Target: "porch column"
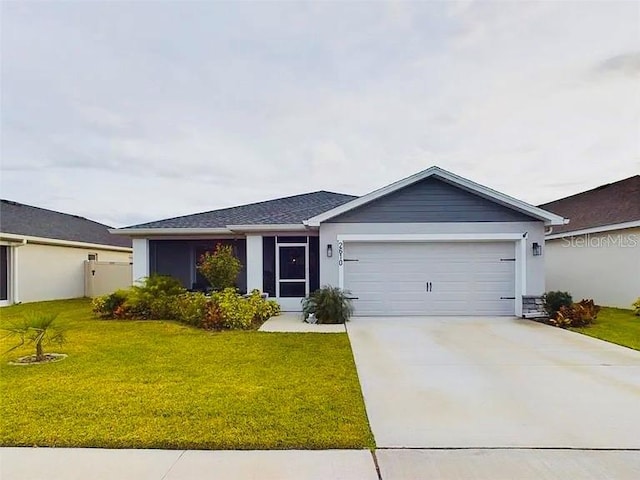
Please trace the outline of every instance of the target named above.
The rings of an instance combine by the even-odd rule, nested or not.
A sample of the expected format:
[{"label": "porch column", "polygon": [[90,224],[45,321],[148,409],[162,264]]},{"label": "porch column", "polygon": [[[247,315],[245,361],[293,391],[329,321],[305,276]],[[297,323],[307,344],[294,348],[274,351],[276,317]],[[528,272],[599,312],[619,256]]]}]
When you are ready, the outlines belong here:
[{"label": "porch column", "polygon": [[246,238],[246,261],[247,283],[247,292],[250,292],[254,289],[263,290],[263,246],[262,235],[248,234]]},{"label": "porch column", "polygon": [[132,242],[133,250],[133,273],[132,278],[134,283],[144,278],[149,276],[149,246],[148,239],[144,238],[134,238]]}]

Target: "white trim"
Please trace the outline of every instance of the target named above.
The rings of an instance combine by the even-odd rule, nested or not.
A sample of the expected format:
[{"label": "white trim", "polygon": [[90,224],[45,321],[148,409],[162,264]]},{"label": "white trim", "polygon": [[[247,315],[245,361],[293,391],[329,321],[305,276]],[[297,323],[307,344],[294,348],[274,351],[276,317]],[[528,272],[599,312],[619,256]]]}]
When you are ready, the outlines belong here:
[{"label": "white trim", "polygon": [[293,231],[300,232],[306,232],[308,229],[304,224],[300,223],[298,224],[270,224],[248,225],[229,225],[225,226],[231,231],[236,232],[261,232],[270,231],[268,232],[276,231],[289,232]]},{"label": "white trim", "polygon": [[[309,295],[310,285],[309,251],[309,243],[289,243],[285,242],[279,243],[276,236],[275,249],[276,268],[275,283],[275,299],[280,305],[283,311],[301,311],[300,301]],[[280,247],[305,247],[305,279],[280,279]],[[301,283],[303,280],[305,284],[305,297],[280,297],[280,283]]]},{"label": "white trim", "polygon": [[247,292],[250,292],[254,289],[263,290],[263,239],[262,235],[251,234],[246,236],[246,264],[247,286]]},{"label": "white trim", "polygon": [[230,235],[247,232],[308,232],[309,228],[302,223],[297,224],[269,224],[247,225],[228,225],[218,228],[134,228],[127,228],[109,229],[110,233],[116,235],[125,235],[133,237],[145,236],[168,235]]},{"label": "white trim", "polygon": [[344,257],[346,253],[345,242],[387,242],[391,243],[412,242],[475,242],[508,241],[514,242],[515,254],[515,290],[514,295],[515,315],[522,316],[522,296],[526,294],[527,283],[526,279],[527,271],[526,267],[527,261],[527,242],[528,232],[524,233],[453,234],[353,234],[337,235],[338,253],[338,287],[344,290]]},{"label": "white trim", "polygon": [[527,281],[527,234],[524,234],[515,244],[515,256],[516,260],[515,271],[515,290],[514,294],[515,298],[515,314],[518,316],[522,316],[522,299],[523,295],[526,295]]},{"label": "white trim", "polygon": [[119,229],[109,229],[109,233],[116,235],[125,235],[133,237],[140,236],[167,235],[199,235],[222,234],[233,234],[233,232],[226,228],[121,228]]},{"label": "white trim", "polygon": [[597,233],[630,228],[640,227],[640,220],[634,221],[615,224],[612,224],[594,227],[571,231],[557,233],[555,234],[550,234],[545,237],[546,240],[550,240],[572,236],[576,236],[581,235]]},{"label": "white trim", "polygon": [[432,176],[436,176],[460,187],[507,206],[523,212],[533,217],[544,221],[548,225],[562,225],[569,222],[562,217],[476,183],[435,166],[423,171],[374,191],[307,220],[303,223],[308,226],[317,227],[323,222],[368,203],[383,196],[406,187],[417,182]]},{"label": "white trim", "polygon": [[363,242],[417,242],[440,241],[459,241],[463,242],[470,241],[508,241],[519,240],[523,238],[524,233],[473,233],[469,234],[453,233],[447,234],[351,234],[337,235],[338,241]]},{"label": "white trim", "polygon": [[101,244],[64,240],[15,234],[7,233],[0,233],[0,238],[19,241],[25,240],[30,243],[49,245],[73,247],[78,248],[86,248],[104,250],[127,252],[132,252],[132,247],[124,247]]},{"label": "white trim", "polygon": [[133,258],[132,279],[134,283],[139,281],[146,277],[148,277],[150,273],[149,265],[150,261],[149,243],[148,239],[133,238]]}]

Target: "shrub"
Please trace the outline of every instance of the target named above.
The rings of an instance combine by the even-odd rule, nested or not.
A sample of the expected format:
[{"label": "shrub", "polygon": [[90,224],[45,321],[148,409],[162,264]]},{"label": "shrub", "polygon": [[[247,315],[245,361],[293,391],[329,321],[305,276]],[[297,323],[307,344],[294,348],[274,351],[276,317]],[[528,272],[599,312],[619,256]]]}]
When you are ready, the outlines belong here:
[{"label": "shrub", "polygon": [[258,290],[254,290],[248,295],[247,299],[253,309],[254,315],[254,323],[261,324],[272,316],[280,315],[280,306],[276,301],[263,298],[261,292]]},{"label": "shrub", "polygon": [[558,311],[563,306],[567,307],[571,306],[573,302],[572,297],[568,292],[556,291],[548,291],[543,296],[543,303],[545,310],[551,319],[555,318]]},{"label": "shrub", "polygon": [[258,326],[271,317],[280,313],[280,307],[275,301],[264,299],[258,290],[252,291],[250,295],[245,296],[238,294],[235,288],[227,288],[220,292],[216,292],[212,295],[211,300],[207,305],[202,327],[206,329],[218,330],[227,329],[250,329]]},{"label": "shrub", "polygon": [[331,323],[336,324],[347,322],[353,313],[353,308],[352,303],[348,296],[350,292],[341,290],[340,288],[328,286],[325,286],[312,293],[309,297],[302,300],[303,314],[305,318],[312,313],[317,317],[319,323]]},{"label": "shrub", "polygon": [[640,297],[631,305],[634,307],[634,314],[640,316]]},{"label": "shrub", "polygon": [[42,346],[51,343],[63,344],[65,340],[65,332],[55,323],[58,313],[29,312],[24,314],[21,322],[10,322],[7,326],[3,328],[7,333],[7,337],[17,336],[21,341],[7,352],[7,353],[16,349],[28,342],[33,344],[35,348],[34,360],[40,362],[46,359]]},{"label": "shrub", "polygon": [[126,318],[129,310],[124,306],[129,294],[129,290],[118,290],[110,294],[103,296],[97,297],[92,300],[92,309],[94,313],[103,318]]},{"label": "shrub", "polygon": [[563,328],[574,327],[583,327],[591,324],[597,317],[600,307],[601,306],[596,305],[592,299],[584,299],[577,303],[574,303],[569,306],[561,306],[558,311],[554,319],[550,321],[555,325]]},{"label": "shrub", "polygon": [[228,245],[217,244],[214,253],[206,252],[200,257],[197,267],[198,271],[208,280],[214,291],[221,291],[235,286],[236,279],[242,267],[242,263],[233,253],[233,248]]},{"label": "shrub", "polygon": [[176,296],[173,300],[170,306],[171,312],[170,318],[174,319],[182,323],[198,327],[202,327],[205,320],[210,299],[205,294],[198,292],[191,293],[187,292]]},{"label": "shrub", "polygon": [[157,275],[152,275],[144,279],[140,284],[132,286],[123,307],[128,310],[127,314],[134,318],[143,319],[169,319],[172,315],[172,304],[178,295],[182,294],[186,291],[182,286],[178,280],[169,276]]},{"label": "shrub", "polygon": [[251,327],[254,317],[254,309],[248,299],[245,298],[237,293],[236,289],[232,288],[227,288],[221,291],[215,292],[212,296],[212,302],[216,305],[219,310],[220,319],[219,320],[220,328],[233,329],[247,329]]}]

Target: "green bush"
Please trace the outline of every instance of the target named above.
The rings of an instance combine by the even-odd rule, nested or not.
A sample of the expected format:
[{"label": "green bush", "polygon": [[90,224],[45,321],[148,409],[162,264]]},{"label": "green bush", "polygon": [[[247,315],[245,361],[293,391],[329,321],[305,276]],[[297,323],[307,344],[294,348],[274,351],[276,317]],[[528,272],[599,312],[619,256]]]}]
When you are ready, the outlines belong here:
[{"label": "green bush", "polygon": [[235,286],[236,280],[239,273],[242,268],[242,264],[238,258],[234,255],[232,246],[226,245],[218,244],[213,253],[209,252],[205,252],[200,258],[198,262],[197,269],[209,282],[213,290],[217,291],[221,291]]},{"label": "green bush", "polygon": [[264,299],[259,291],[255,290],[245,296],[239,294],[235,288],[227,288],[208,296],[199,292],[186,292],[177,281],[168,277],[153,276],[144,280],[141,285],[135,286],[128,290],[120,290],[108,295],[94,299],[92,303],[94,313],[104,318],[161,319],[173,320],[193,326],[212,330],[256,328],[269,318],[280,313],[280,306],[276,301]]},{"label": "green bush", "polygon": [[206,316],[210,300],[205,294],[198,292],[186,292],[175,297],[171,305],[171,313],[170,318],[174,319],[182,323],[198,327],[202,327]]},{"label": "green bush", "polygon": [[229,329],[231,330],[256,328],[269,318],[280,313],[280,307],[275,301],[263,299],[258,289],[245,296],[241,295],[233,288],[227,288],[222,291],[213,293],[209,302],[203,324],[203,328],[217,330]]},{"label": "green bush", "polygon": [[350,292],[341,290],[340,288],[328,286],[325,286],[312,293],[309,297],[302,300],[303,312],[305,318],[314,313],[319,323],[334,324],[346,323],[353,313],[353,308],[351,300],[349,298]]},{"label": "green bush", "polygon": [[103,318],[126,318],[128,314],[127,309],[124,305],[129,295],[129,291],[120,289],[110,294],[94,298],[92,301],[92,309],[94,313]]},{"label": "green bush", "polygon": [[635,315],[636,315],[640,316],[640,297],[631,305],[633,306]]},{"label": "green bush", "polygon": [[254,309],[250,302],[245,298],[237,293],[236,288],[227,288],[221,291],[215,292],[212,296],[212,301],[216,304],[220,311],[221,318],[220,323],[221,327],[227,329],[247,329],[251,327],[254,319]]},{"label": "green bush", "polygon": [[254,290],[246,297],[253,310],[254,318],[254,323],[261,323],[274,316],[279,315],[281,310],[280,306],[276,301],[264,299],[260,291],[258,290]]},{"label": "green bush", "polygon": [[561,307],[570,307],[573,303],[572,296],[568,292],[556,291],[548,291],[543,296],[543,303],[545,310],[551,319],[555,318],[558,312]]},{"label": "green bush", "polygon": [[141,319],[169,319],[172,315],[172,304],[175,300],[177,296],[186,292],[179,281],[173,277],[161,275],[151,275],[140,282],[140,284],[132,286],[124,305],[131,317]]}]

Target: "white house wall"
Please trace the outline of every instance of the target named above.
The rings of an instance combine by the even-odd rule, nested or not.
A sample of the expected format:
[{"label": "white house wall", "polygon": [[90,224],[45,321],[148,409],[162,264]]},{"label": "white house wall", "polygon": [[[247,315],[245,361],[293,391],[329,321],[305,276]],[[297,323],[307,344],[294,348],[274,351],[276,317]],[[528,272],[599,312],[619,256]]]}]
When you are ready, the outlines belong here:
[{"label": "white house wall", "polygon": [[[388,234],[392,233],[397,235],[410,234],[471,234],[528,233],[526,247],[526,280],[525,293],[529,295],[541,295],[545,290],[545,278],[544,269],[545,255],[543,250],[543,256],[533,256],[531,247],[534,242],[544,244],[544,226],[542,222],[477,222],[467,223],[440,222],[436,223],[323,223],[320,228],[320,285],[339,285],[339,274],[337,248],[337,235],[372,234]],[[328,244],[332,245],[334,254],[330,259],[325,253]],[[345,248],[348,257],[348,242]]]},{"label": "white house wall", "polygon": [[546,281],[548,290],[558,290],[570,292],[574,299],[591,298],[598,304],[623,308],[631,308],[631,304],[640,296],[640,227],[630,229],[618,230],[597,234],[584,235],[548,240],[546,244]]},{"label": "white house wall", "polygon": [[131,253],[97,249],[47,245],[29,243],[23,246],[14,248],[19,249],[17,257],[17,293],[19,302],[29,302],[83,297],[85,292],[84,275],[84,263],[88,258],[88,253],[97,253],[100,262],[129,262]]}]

